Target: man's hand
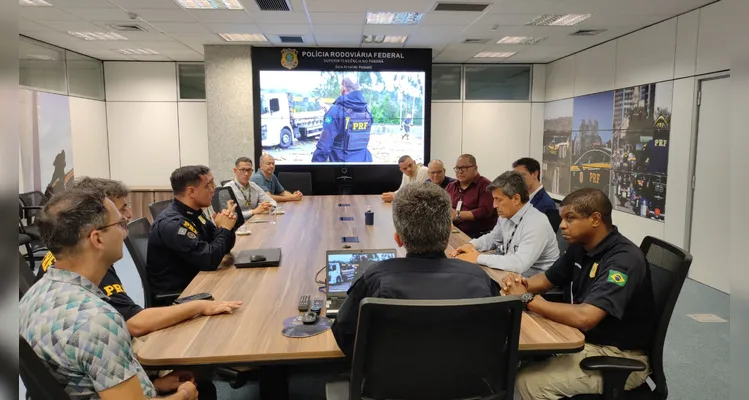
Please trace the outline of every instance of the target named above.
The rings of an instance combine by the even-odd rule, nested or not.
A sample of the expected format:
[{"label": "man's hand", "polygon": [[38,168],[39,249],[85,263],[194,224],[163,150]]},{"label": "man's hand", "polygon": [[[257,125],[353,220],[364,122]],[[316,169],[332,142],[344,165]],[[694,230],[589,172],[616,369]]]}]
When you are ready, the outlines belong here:
[{"label": "man's hand", "polygon": [[469,251],[464,253],[457,256],[458,259],[476,264],[478,263],[478,256],[481,254],[477,251]]},{"label": "man's hand", "polygon": [[257,207],[252,211],[253,215],[256,215],[264,213],[269,211],[273,207],[272,203],[268,202],[261,202],[263,203],[259,203]]},{"label": "man's hand", "polygon": [[528,283],[526,278],[514,273],[508,273],[502,280],[500,284],[502,291],[507,295],[521,295],[524,293],[528,292],[527,287]]},{"label": "man's hand", "polygon": [[186,382],[178,387],[176,394],[182,395],[185,400],[198,400],[198,392],[197,388],[193,382]]},{"label": "man's hand", "polygon": [[234,257],[231,253],[227,253],[222,259],[221,263],[220,264],[221,267],[230,267],[234,265],[235,259]]},{"label": "man's hand", "polygon": [[457,216],[457,211],[454,209],[452,209],[451,212],[451,217],[453,221],[456,220]]},{"label": "man's hand", "polygon": [[383,193],[381,197],[384,202],[392,202],[394,199],[394,192],[385,192],[387,193]]},{"label": "man's hand", "polygon": [[470,243],[466,243],[455,250],[450,254],[450,257],[456,257],[460,254],[471,252],[477,252],[477,250],[475,246]]},{"label": "man's hand", "polygon": [[186,382],[190,382],[194,383],[194,377],[192,373],[188,371],[174,371],[163,377],[157,378],[153,381],[154,386],[159,393],[168,393],[177,390],[180,386]]},{"label": "man's hand", "polygon": [[293,199],[296,200],[301,200],[303,197],[303,193],[297,190],[292,195]]},{"label": "man's hand", "polygon": [[236,217],[234,212],[237,205],[231,200],[227,203],[231,204],[228,208],[223,210],[219,213],[215,214],[214,219],[215,226],[231,230],[236,223]]},{"label": "man's hand", "polygon": [[205,316],[209,316],[216,315],[224,313],[231,314],[236,309],[237,309],[242,305],[242,301],[218,301],[202,300],[201,303],[202,307],[201,314]]}]

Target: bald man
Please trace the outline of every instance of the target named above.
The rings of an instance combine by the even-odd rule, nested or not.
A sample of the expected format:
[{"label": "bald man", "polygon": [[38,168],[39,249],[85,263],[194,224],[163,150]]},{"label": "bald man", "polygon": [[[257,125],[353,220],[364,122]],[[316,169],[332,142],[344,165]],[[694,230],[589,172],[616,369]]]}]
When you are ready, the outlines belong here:
[{"label": "bald man", "polygon": [[341,94],[325,114],[323,125],[323,130],[312,157],[312,162],[373,162],[372,155],[368,149],[373,118],[368,108],[367,102],[363,95],[356,74],[348,74],[341,80]]},{"label": "bald man", "polygon": [[428,167],[428,177],[427,182],[431,182],[436,184],[444,189],[452,182],[456,179],[446,176],[446,170],[442,161],[437,159],[436,159],[429,162]]}]

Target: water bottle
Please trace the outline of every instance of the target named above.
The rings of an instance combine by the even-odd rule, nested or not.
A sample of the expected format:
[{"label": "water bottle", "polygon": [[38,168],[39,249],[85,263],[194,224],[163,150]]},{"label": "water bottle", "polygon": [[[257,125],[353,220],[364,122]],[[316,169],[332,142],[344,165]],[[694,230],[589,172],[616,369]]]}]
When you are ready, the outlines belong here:
[{"label": "water bottle", "polygon": [[278,207],[274,206],[271,209],[271,224],[275,225],[277,222],[278,217],[277,208]]},{"label": "water bottle", "polygon": [[371,206],[369,206],[368,205],[367,210],[365,213],[365,225],[374,225],[374,214],[371,210]]}]

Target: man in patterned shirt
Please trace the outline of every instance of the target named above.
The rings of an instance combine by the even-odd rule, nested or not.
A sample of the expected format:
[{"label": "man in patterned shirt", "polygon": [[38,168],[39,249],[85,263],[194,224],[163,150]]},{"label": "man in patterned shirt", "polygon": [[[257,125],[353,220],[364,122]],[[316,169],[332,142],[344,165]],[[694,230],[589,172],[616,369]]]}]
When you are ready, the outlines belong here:
[{"label": "man in patterned shirt", "polygon": [[[42,240],[56,257],[55,267],[50,269],[40,281],[33,285],[20,301],[19,314],[19,331],[72,399],[96,399],[109,400],[155,398],[179,400],[197,400],[197,390],[190,377],[173,379],[156,389],[133,354],[130,335],[123,317],[103,299],[107,297],[97,286],[113,263],[122,257],[122,246],[127,230],[127,219],[122,218],[113,202],[100,192],[71,189],[53,197],[38,216],[38,224]],[[173,394],[158,398],[159,391]]]}]

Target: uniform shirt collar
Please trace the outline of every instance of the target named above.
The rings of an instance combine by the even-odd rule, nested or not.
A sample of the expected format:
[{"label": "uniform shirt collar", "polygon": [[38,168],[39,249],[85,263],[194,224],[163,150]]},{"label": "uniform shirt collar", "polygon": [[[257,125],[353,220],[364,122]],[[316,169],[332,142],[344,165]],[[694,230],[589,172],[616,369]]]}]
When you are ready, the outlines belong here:
[{"label": "uniform shirt collar", "polygon": [[594,249],[587,253],[591,257],[596,258],[610,249],[613,245],[617,243],[621,235],[620,234],[617,227],[614,225],[612,230],[602,241],[598,243]]},{"label": "uniform shirt collar", "polygon": [[203,215],[201,210],[195,210],[176,199],[174,199],[174,204],[177,209],[181,214],[186,215],[192,218],[193,219],[197,219],[199,215]]},{"label": "uniform shirt collar", "polygon": [[523,207],[510,218],[511,223],[512,222],[516,225],[518,225],[520,221],[524,216],[532,205],[531,205],[530,201],[524,204]]},{"label": "uniform shirt collar", "polygon": [[77,273],[67,270],[60,269],[50,266],[44,276],[44,278],[55,281],[81,287],[81,288],[92,293],[101,299],[108,300],[108,297],[92,282],[87,278]]},{"label": "uniform shirt collar", "polygon": [[446,258],[444,251],[443,252],[423,253],[408,253],[406,254],[406,258]]}]

